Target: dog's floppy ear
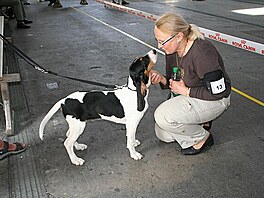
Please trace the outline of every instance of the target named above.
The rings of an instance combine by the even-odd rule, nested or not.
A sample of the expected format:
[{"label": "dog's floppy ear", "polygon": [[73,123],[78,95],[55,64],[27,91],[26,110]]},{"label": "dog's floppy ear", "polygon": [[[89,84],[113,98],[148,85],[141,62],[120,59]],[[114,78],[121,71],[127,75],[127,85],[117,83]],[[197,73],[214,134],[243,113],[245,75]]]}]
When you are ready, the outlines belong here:
[{"label": "dog's floppy ear", "polygon": [[142,85],[143,83],[141,78],[139,74],[137,74],[133,73],[135,74],[130,75],[133,81],[134,86],[136,87],[137,97],[137,109],[138,111],[142,111],[145,107],[145,102],[144,98],[145,94],[143,93],[142,92]]},{"label": "dog's floppy ear", "polygon": [[146,93],[145,89],[141,87],[145,87],[147,86],[143,83],[147,83],[148,79],[148,78],[145,73],[145,72],[147,68],[146,66],[148,65],[149,61],[150,60],[144,57],[140,57],[133,62],[130,68],[130,75],[133,81],[134,86],[136,87],[137,95],[137,110],[139,111],[143,111],[145,107],[145,102],[144,98]]},{"label": "dog's floppy ear", "polygon": [[143,111],[145,107],[145,99],[144,101],[145,94],[145,90],[143,93],[142,89],[142,85],[143,83],[141,79],[138,79],[140,80],[136,82],[137,98],[137,110],[139,111]]}]

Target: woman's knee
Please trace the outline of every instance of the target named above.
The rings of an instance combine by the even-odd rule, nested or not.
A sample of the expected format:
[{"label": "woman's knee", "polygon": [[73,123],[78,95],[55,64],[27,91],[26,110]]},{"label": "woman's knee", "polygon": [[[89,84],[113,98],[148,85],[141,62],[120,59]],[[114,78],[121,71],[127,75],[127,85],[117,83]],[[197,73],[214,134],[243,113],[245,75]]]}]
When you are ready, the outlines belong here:
[{"label": "woman's knee", "polygon": [[163,110],[162,105],[161,105],[155,110],[154,115],[155,122],[159,125],[159,126],[164,125],[166,121],[165,116],[166,116],[165,112],[166,113],[164,109]]},{"label": "woman's knee", "polygon": [[174,142],[175,140],[172,135],[171,135],[160,128],[157,124],[156,122],[155,124],[155,133],[158,139],[162,141],[167,143]]}]

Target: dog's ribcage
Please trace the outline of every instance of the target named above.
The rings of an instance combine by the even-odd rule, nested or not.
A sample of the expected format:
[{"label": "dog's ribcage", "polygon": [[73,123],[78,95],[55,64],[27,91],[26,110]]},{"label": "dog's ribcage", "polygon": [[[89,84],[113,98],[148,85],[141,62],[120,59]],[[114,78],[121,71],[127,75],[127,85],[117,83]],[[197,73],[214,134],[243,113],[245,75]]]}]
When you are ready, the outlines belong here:
[{"label": "dog's ribcage", "polygon": [[[140,121],[148,107],[147,99],[148,91],[145,97],[145,108],[141,112],[137,110],[137,92],[132,90],[127,87],[122,87],[124,88],[117,89],[113,91],[103,91],[81,92],[75,92],[66,97],[64,104],[62,104],[62,108],[64,116],[70,116],[74,117],[83,121],[100,118],[118,123],[125,124],[128,120],[133,121]],[[85,109],[85,115],[81,118],[79,114],[77,116],[76,113],[81,111],[77,108]],[[92,99],[86,99],[90,97]]]}]

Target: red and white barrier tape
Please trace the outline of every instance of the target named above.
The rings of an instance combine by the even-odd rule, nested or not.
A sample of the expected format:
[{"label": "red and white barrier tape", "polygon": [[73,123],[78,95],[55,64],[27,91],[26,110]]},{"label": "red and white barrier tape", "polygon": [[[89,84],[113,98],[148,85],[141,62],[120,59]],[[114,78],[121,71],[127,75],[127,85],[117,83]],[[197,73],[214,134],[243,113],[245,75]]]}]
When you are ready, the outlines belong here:
[{"label": "red and white barrier tape", "polygon": [[226,44],[242,49],[259,54],[264,55],[264,45],[262,44],[251,41],[244,39],[243,39],[229,35],[222,33],[214,31],[199,27],[200,31],[204,34],[205,37],[222,43]]},{"label": "red and white barrier tape", "polygon": [[106,1],[102,0],[93,0],[96,2],[101,3],[105,5],[105,7],[113,8],[121,11],[126,12],[130,14],[135,14],[133,15],[139,16],[153,21],[157,21],[155,20],[159,17],[156,15],[150,14],[146,12],[140,11],[135,9],[120,5]]},{"label": "red and white barrier tape", "polygon": [[[263,44],[248,40],[236,37],[222,33],[215,31],[199,27],[200,31],[203,33],[205,37],[216,41],[236,47],[245,50],[263,55],[264,55],[264,46]],[[152,14],[142,11],[138,10],[124,6],[102,0],[93,0],[99,3],[101,3],[105,5],[105,7],[113,8],[131,14],[145,18],[152,21],[156,21],[159,17],[160,16]]]}]

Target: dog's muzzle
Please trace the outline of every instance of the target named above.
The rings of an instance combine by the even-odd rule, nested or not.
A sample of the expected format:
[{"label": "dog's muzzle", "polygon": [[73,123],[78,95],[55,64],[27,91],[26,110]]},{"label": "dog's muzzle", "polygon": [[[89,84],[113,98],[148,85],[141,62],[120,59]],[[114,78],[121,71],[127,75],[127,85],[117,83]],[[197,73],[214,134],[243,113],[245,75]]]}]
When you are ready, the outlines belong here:
[{"label": "dog's muzzle", "polygon": [[157,54],[156,50],[152,49],[154,50],[150,50],[147,54],[149,56],[150,60],[149,64],[147,68],[144,73],[146,75],[149,77],[149,73],[152,68],[153,68],[157,61]]}]

